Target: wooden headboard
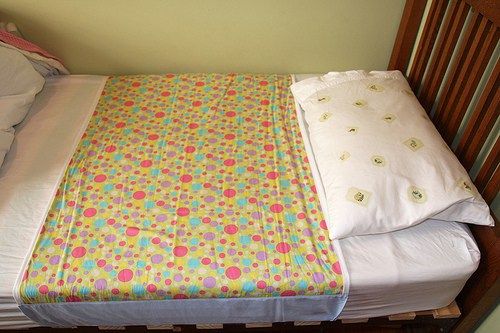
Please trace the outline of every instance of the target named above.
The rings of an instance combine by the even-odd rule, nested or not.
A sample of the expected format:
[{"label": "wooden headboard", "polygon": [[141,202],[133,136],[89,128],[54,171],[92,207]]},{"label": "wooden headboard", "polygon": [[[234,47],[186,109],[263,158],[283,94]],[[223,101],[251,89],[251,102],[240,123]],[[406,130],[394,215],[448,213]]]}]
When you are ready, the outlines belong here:
[{"label": "wooden headboard", "polygon": [[[500,159],[500,141],[495,124],[499,119],[500,88],[500,63],[495,51],[498,46],[500,31],[500,3],[496,0],[407,0],[389,64],[389,70],[399,70],[405,73],[415,93],[445,140],[453,149],[457,156],[468,171],[476,164],[481,164],[474,181],[486,201],[491,204],[497,195],[500,187],[500,171],[498,167]],[[479,268],[466,285],[457,299],[464,315],[455,328],[459,331],[469,331],[492,307],[497,301],[500,285],[497,279],[500,257],[500,249],[498,238],[500,228],[497,222],[495,227],[470,226],[483,256]],[[489,147],[483,147],[488,141],[493,142],[491,150],[485,154]]]}]

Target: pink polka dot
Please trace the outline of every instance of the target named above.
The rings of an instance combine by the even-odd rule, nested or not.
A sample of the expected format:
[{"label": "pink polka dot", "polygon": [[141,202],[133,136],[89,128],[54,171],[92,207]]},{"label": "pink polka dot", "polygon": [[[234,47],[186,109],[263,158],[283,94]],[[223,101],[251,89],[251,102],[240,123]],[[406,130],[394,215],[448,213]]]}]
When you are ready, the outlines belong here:
[{"label": "pink polka dot", "polygon": [[195,101],[195,103],[194,101],[192,105],[195,107],[198,107],[202,105],[202,102],[200,101]]},{"label": "pink polka dot", "polygon": [[189,215],[190,211],[189,208],[185,207],[181,207],[179,208],[178,208],[176,212],[178,216],[185,216]]},{"label": "pink polka dot", "polygon": [[155,134],[150,134],[148,137],[149,140],[157,140],[159,137],[159,135]]},{"label": "pink polka dot", "polygon": [[127,101],[123,104],[126,106],[130,106],[134,105],[134,102],[132,101]]},{"label": "pink polka dot", "polygon": [[140,163],[141,167],[149,167],[153,165],[151,164],[153,164],[151,160],[145,160]]},{"label": "pink polka dot", "polygon": [[107,179],[106,175],[102,174],[95,176],[94,179],[95,182],[103,182]]},{"label": "pink polka dot", "polygon": [[312,254],[308,254],[307,256],[306,254],[306,259],[310,262],[312,262],[316,260],[316,256]]},{"label": "pink polka dot", "polygon": [[155,293],[157,289],[156,285],[152,284],[148,284],[146,288],[148,292],[153,293],[154,291]]},{"label": "pink polka dot", "polygon": [[259,84],[262,86],[266,86],[268,83],[268,81],[262,80],[264,81],[260,81]]},{"label": "pink polka dot", "polygon": [[262,124],[262,126],[267,127],[269,127],[273,124],[271,122],[267,121],[263,121]]},{"label": "pink polka dot", "polygon": [[188,183],[189,182],[194,178],[190,175],[184,175],[180,177],[180,181],[184,183]]},{"label": "pink polka dot", "polygon": [[48,286],[46,285],[41,285],[38,289],[41,294],[47,294],[49,290]]},{"label": "pink polka dot", "polygon": [[161,94],[162,96],[167,97],[171,95],[172,94],[168,91],[163,91]]},{"label": "pink polka dot", "polygon": [[133,198],[137,200],[141,200],[141,199],[145,198],[146,195],[144,191],[136,191],[135,193],[134,191]]},{"label": "pink polka dot", "polygon": [[287,253],[291,250],[291,246],[287,243],[283,242],[281,242],[276,245],[276,249],[279,253],[283,253],[283,254]]},{"label": "pink polka dot", "polygon": [[241,275],[241,271],[238,267],[234,266],[230,266],[232,267],[227,268],[225,273],[228,278],[232,280],[234,280],[238,279]]},{"label": "pink polka dot", "polygon": [[139,232],[140,231],[139,228],[135,227],[128,227],[126,230],[126,235],[131,236],[136,236]]},{"label": "pink polka dot", "polygon": [[264,146],[264,150],[269,151],[275,150],[274,149],[274,145],[270,144],[268,144]]},{"label": "pink polka dot", "polygon": [[237,114],[233,111],[228,111],[227,113],[226,111],[226,116],[229,117],[233,117]]},{"label": "pink polka dot", "polygon": [[203,86],[206,84],[203,82],[199,81],[194,84],[197,86]]},{"label": "pink polka dot", "polygon": [[236,93],[236,91],[234,90],[228,90],[227,93],[229,95],[235,95]]},{"label": "pink polka dot", "polygon": [[223,195],[229,198],[234,197],[236,195],[236,191],[233,189],[226,189],[228,190],[224,190]]},{"label": "pink polka dot", "polygon": [[188,296],[184,294],[177,294],[173,296],[173,299],[188,299]]},{"label": "pink polka dot", "polygon": [[224,231],[228,234],[234,234],[238,232],[238,227],[236,225],[232,224],[228,225],[224,227]]},{"label": "pink polka dot", "polygon": [[99,259],[97,262],[97,266],[100,267],[104,267],[106,264],[106,260],[102,259]]},{"label": "pink polka dot", "polygon": [[157,112],[155,115],[156,118],[161,118],[165,116],[165,113],[163,112]]},{"label": "pink polka dot", "polygon": [[234,163],[236,163],[234,159],[227,159],[223,162],[225,166],[232,166],[236,164]]},{"label": "pink polka dot", "polygon": [[83,215],[86,217],[92,217],[96,215],[97,211],[95,208],[88,208],[84,210]]},{"label": "pink polka dot", "polygon": [[257,282],[257,288],[261,289],[265,289],[267,285],[265,281],[264,281],[261,280]]},{"label": "pink polka dot", "polygon": [[326,220],[321,220],[320,223],[320,227],[325,230],[328,230],[327,225],[325,221]]},{"label": "pink polka dot", "polygon": [[105,149],[106,152],[110,153],[116,151],[116,146],[112,145],[108,146]]},{"label": "pink polka dot", "polygon": [[188,146],[185,148],[185,152],[188,153],[192,153],[196,151],[194,150],[196,150],[194,146]]},{"label": "pink polka dot", "polygon": [[173,252],[174,256],[178,257],[182,257],[186,255],[188,251],[187,247],[183,246],[177,246],[173,248]]},{"label": "pink polka dot", "polygon": [[193,123],[189,124],[189,126],[190,129],[195,129],[199,127],[200,126],[196,123]]},{"label": "pink polka dot", "polygon": [[233,140],[235,137],[235,135],[233,134],[227,134],[223,137],[227,140]]},{"label": "pink polka dot", "polygon": [[133,273],[130,269],[122,269],[118,274],[118,280],[122,282],[126,282],[130,281],[133,277],[134,274]]},{"label": "pink polka dot", "polygon": [[124,122],[120,122],[116,123],[115,127],[118,128],[122,128],[126,125],[125,124]]},{"label": "pink polka dot", "polygon": [[270,179],[274,179],[278,178],[279,174],[280,173],[276,172],[272,171],[274,172],[270,172],[267,174],[267,178]]},{"label": "pink polka dot", "polygon": [[275,213],[279,213],[283,211],[283,206],[280,204],[274,204],[270,206],[270,210]]},{"label": "pink polka dot", "polygon": [[282,296],[286,297],[287,296],[296,296],[296,292],[292,290],[286,290],[282,292],[281,295]]},{"label": "pink polka dot", "polygon": [[265,106],[270,104],[270,101],[266,99],[265,99],[263,100],[262,100],[260,104],[262,105],[266,105]]},{"label": "pink polka dot", "polygon": [[336,262],[332,265],[332,270],[337,274],[342,274],[341,266],[339,262],[338,261]]},{"label": "pink polka dot", "polygon": [[86,253],[86,249],[83,247],[77,247],[72,250],[72,256],[75,258],[79,258],[83,257]]}]

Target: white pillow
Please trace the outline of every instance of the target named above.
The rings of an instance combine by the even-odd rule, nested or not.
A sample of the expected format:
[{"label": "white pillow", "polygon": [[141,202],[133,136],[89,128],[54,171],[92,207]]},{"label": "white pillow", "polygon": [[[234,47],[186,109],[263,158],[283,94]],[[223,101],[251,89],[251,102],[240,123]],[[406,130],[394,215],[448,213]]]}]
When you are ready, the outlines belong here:
[{"label": "white pillow", "polygon": [[25,117],[29,110],[36,94],[41,90],[45,81],[43,77],[36,71],[28,60],[19,52],[8,48],[0,47],[0,166],[1,166],[14,138],[14,126],[21,122]]},{"label": "white pillow", "polygon": [[331,239],[357,235],[382,233],[409,227],[430,218],[448,221],[456,221],[484,225],[493,225],[488,206],[477,191],[465,170],[443,140],[413,94],[405,79],[399,71],[379,72],[350,71],[346,72],[334,72],[295,83],[291,88],[295,97],[305,111],[305,116],[309,129],[311,142],[326,196],[327,211],[326,216]]}]

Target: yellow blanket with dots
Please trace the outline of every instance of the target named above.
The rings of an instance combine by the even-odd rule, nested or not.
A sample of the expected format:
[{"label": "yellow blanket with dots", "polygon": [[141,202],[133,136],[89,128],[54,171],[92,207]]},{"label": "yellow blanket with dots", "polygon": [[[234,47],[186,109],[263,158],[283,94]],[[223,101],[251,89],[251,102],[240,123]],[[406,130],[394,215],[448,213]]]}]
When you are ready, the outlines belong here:
[{"label": "yellow blanket with dots", "polygon": [[108,79],[98,105],[66,171],[26,268],[20,288],[23,303],[77,302],[198,298],[278,297],[340,295],[344,290],[343,278],[338,257],[330,240],[320,207],[298,122],[293,98],[289,90],[291,79],[288,75],[188,74],[182,75],[116,76]]}]

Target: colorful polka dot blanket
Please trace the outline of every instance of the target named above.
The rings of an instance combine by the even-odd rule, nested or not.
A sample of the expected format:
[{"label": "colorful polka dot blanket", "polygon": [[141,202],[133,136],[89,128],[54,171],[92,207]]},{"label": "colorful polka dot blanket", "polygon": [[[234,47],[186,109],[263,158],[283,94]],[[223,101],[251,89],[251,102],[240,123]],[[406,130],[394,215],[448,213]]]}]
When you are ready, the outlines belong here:
[{"label": "colorful polka dot blanket", "polygon": [[344,281],[338,256],[328,235],[298,122],[294,100],[290,92],[291,79],[288,75],[187,74],[181,75],[117,76],[109,78],[87,128],[68,166],[26,267],[20,286],[20,297],[25,304],[44,303],[219,298],[247,298],[340,295],[344,293]]}]

